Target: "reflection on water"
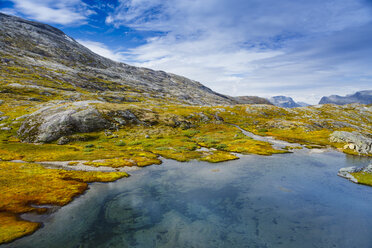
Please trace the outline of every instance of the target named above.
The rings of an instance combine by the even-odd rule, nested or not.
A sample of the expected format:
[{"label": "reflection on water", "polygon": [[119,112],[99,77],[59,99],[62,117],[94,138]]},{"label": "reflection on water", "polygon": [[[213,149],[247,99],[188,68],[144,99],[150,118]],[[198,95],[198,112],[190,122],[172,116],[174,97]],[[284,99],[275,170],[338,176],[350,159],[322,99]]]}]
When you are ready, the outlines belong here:
[{"label": "reflection on water", "polygon": [[107,184],[98,183],[93,185],[89,191],[69,205],[62,208],[47,218],[44,228],[29,236],[4,247],[230,247],[372,247],[372,207],[372,188],[353,184],[335,175],[340,167],[368,165],[369,159],[355,160],[333,151],[322,153],[309,153],[305,150],[290,154],[285,154],[268,157],[260,156],[244,156],[240,160],[217,164],[210,164],[201,162],[183,163],[168,161],[161,165],[149,167],[133,173],[132,177]]}]

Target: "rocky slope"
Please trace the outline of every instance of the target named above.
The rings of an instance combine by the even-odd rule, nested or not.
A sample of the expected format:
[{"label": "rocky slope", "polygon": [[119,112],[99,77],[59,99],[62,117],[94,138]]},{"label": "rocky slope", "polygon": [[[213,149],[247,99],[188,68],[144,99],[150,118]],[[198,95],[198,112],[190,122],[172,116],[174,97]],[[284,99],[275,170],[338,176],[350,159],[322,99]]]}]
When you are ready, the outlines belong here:
[{"label": "rocky slope", "polygon": [[372,104],[372,90],[366,90],[364,91],[360,91],[353,94],[348,95],[344,96],[333,95],[326,97],[327,96],[322,97],[319,103],[320,104],[334,104],[341,105],[353,103],[370,104]]},{"label": "rocky slope", "polygon": [[[51,93],[52,89],[58,89],[68,97],[80,98],[78,94],[74,94],[77,88],[100,95],[102,99],[110,98],[116,101],[138,101],[142,98],[151,99],[164,99],[170,102],[204,105],[212,105],[235,104],[236,102],[233,98],[217,93],[197,82],[178,75],[131,66],[123,63],[118,63],[98,55],[94,53],[65,34],[60,30],[45,24],[30,21],[0,13],[0,38],[1,74],[0,79],[4,85],[11,85],[16,82],[26,87],[48,87],[45,91]],[[28,80],[18,80],[26,75]]]}]

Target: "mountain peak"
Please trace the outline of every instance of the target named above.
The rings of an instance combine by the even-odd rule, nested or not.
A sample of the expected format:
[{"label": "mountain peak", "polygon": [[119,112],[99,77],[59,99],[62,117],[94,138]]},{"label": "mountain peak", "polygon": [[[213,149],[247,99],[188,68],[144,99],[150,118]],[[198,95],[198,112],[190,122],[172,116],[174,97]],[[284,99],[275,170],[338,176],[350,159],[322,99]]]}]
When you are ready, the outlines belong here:
[{"label": "mountain peak", "polygon": [[319,103],[320,104],[327,104],[331,103],[332,104],[343,105],[352,103],[371,104],[372,102],[372,90],[365,90],[363,91],[359,91],[353,94],[349,94],[345,96],[333,95],[326,97],[327,96],[322,97]]},{"label": "mountain peak", "polygon": [[270,98],[269,97],[269,101],[276,106],[282,107],[289,108],[301,107],[301,105],[297,104],[291,97],[283,96],[274,96]]}]

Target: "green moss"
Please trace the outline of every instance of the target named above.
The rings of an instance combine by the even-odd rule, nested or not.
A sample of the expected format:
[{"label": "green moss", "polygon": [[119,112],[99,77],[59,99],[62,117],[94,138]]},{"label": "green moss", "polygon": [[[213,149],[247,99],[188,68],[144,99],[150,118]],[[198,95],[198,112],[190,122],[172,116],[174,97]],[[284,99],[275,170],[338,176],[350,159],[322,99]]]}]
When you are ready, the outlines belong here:
[{"label": "green moss", "polygon": [[351,173],[351,175],[355,177],[358,181],[359,184],[363,184],[365,185],[372,186],[372,175],[371,173],[363,172],[359,172],[355,173]]},{"label": "green moss", "polygon": [[124,146],[127,144],[123,141],[120,141],[115,144],[117,146]]}]

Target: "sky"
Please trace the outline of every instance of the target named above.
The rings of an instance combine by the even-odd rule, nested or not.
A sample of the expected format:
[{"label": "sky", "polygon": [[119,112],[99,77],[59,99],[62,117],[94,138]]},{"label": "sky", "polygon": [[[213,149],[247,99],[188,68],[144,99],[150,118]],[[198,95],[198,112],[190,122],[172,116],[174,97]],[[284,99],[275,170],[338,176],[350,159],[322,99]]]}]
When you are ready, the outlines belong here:
[{"label": "sky", "polygon": [[284,95],[292,97],[296,100],[314,104],[318,102],[322,96],[335,94],[342,95],[353,93],[358,90],[372,90],[372,0],[171,0],[111,0],[105,1],[83,0],[0,0],[0,12],[6,13],[49,24],[60,29],[96,53],[114,60],[138,66],[175,73],[198,81],[218,92],[234,96],[251,95],[266,97],[277,95]]}]

